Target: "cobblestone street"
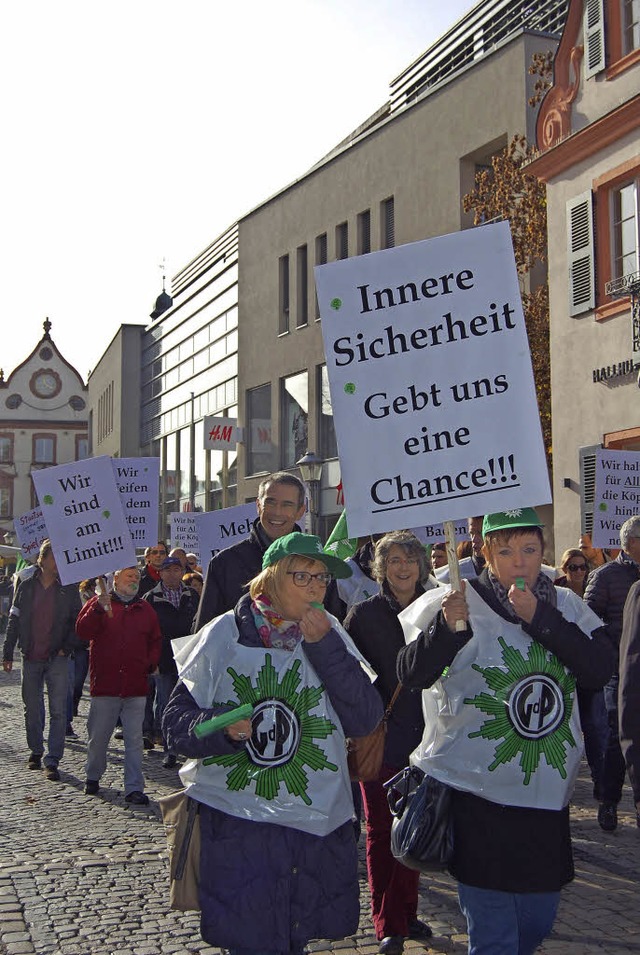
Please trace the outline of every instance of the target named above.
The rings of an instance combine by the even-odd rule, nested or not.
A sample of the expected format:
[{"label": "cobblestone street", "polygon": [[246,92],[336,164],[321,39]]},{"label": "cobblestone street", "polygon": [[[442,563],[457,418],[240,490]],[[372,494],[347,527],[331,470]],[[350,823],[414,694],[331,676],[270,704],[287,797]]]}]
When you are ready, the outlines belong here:
[{"label": "cobblestone street", "polygon": [[[179,785],[177,772],[161,767],[162,754],[158,747],[144,756],[150,807],[132,808],[125,804],[122,791],[123,743],[113,740],[109,766],[97,798],[83,794],[88,699],[83,698],[74,726],[79,739],[69,740],[61,768],[61,783],[48,782],[42,773],[28,770],[20,691],[20,666],[0,677],[0,766],[5,782],[0,817],[0,955],[137,955],[218,953],[200,940],[198,915],[173,912],[168,908],[168,863],[157,799]],[[640,953],[640,838],[628,789],[621,807],[619,830],[609,835],[599,829],[587,777],[581,775],[572,812],[577,878],[564,892],[555,932],[540,951],[548,955],[572,955]],[[453,881],[444,875],[421,879],[420,914],[435,930],[429,953],[466,953],[466,938]],[[336,943],[312,942],[312,951],[339,950],[343,955],[378,952],[368,908],[363,836],[360,841],[362,914],[357,936]],[[405,951],[424,951],[417,943],[408,942]]]}]

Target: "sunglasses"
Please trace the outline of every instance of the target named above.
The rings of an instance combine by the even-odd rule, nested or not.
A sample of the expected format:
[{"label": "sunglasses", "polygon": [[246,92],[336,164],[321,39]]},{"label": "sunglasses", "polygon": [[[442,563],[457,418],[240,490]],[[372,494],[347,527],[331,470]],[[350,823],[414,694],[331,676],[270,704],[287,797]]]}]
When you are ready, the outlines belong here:
[{"label": "sunglasses", "polygon": [[567,565],[567,570],[574,572],[583,571],[587,572],[588,568],[586,564],[575,564],[571,563]]}]

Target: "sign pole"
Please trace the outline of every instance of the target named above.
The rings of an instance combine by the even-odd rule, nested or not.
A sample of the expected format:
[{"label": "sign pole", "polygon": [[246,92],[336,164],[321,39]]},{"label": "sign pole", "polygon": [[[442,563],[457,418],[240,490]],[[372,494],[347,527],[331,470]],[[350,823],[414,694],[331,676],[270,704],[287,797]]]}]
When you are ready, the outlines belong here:
[{"label": "sign pole", "polygon": [[[455,537],[455,529],[453,521],[443,521],[443,526],[445,534],[446,550],[448,559],[449,579],[452,590],[461,591],[461,581],[458,557],[457,557]],[[459,632],[466,630],[466,624],[462,619],[456,622],[456,631]]]}]

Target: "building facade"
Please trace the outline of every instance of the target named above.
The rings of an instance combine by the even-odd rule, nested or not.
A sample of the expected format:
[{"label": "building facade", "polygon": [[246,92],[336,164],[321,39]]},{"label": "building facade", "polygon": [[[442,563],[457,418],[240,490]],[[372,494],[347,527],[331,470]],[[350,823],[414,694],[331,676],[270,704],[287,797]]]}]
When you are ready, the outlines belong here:
[{"label": "building facade", "polygon": [[511,0],[490,0],[477,6],[391,84],[389,102],[305,175],[240,220],[239,355],[239,410],[246,437],[239,454],[239,499],[253,499],[262,476],[275,469],[291,469],[308,447],[324,462],[319,506],[321,535],[326,536],[341,510],[340,473],[313,276],[313,266],[471,227],[471,217],[462,212],[462,197],[473,188],[475,175],[518,132],[533,140],[537,111],[528,104],[534,81],[528,72],[534,54],[555,50],[566,12],[565,2],[543,2],[533,6]]},{"label": "building facade", "polygon": [[82,459],[88,456],[87,388],[80,375],[62,356],[51,336],[51,321],[44,321],[44,334],[28,357],[5,379],[0,379],[0,539],[14,532],[14,518],[30,511],[38,503],[30,473],[38,469]]},{"label": "building facade", "polygon": [[553,84],[540,107],[536,135],[540,155],[529,168],[547,183],[555,522],[555,536],[560,548],[575,546],[581,531],[590,531],[593,523],[594,453],[598,447],[640,451],[640,396],[638,392],[640,350],[640,0],[571,0],[565,27],[555,60]]},{"label": "building facade", "polygon": [[90,451],[92,456],[108,455],[112,457],[131,457],[140,455],[140,411],[141,345],[144,328],[139,325],[123,325],[122,324],[88,379]]}]

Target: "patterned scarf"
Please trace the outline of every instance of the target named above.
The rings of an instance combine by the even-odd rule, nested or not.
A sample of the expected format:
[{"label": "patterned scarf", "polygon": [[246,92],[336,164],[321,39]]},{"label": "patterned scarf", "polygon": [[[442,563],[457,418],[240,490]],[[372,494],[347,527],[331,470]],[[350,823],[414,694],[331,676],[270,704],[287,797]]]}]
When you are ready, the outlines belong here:
[{"label": "patterned scarf", "polygon": [[274,608],[272,602],[266,595],[263,594],[251,601],[251,610],[255,626],[265,647],[293,651],[303,638],[298,622],[285,620]]},{"label": "patterned scarf", "polygon": [[[536,599],[551,604],[555,607],[557,603],[556,589],[548,576],[541,571],[532,587],[530,588]],[[511,619],[521,623],[521,618],[516,614],[508,598],[508,589],[502,585],[498,579],[488,567],[487,569],[488,577],[496,597]]]}]

